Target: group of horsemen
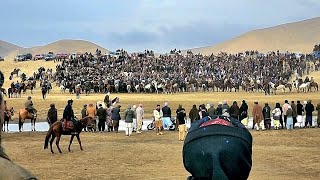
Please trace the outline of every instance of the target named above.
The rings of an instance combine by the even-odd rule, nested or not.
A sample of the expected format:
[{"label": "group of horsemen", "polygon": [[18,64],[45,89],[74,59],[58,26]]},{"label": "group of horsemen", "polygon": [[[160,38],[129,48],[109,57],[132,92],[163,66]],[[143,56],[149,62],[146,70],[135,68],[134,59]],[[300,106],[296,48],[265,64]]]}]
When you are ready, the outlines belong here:
[{"label": "group of horsemen", "polygon": [[90,92],[101,93],[109,92],[114,93],[121,92],[125,93],[140,92],[162,92],[166,93],[204,91],[224,91],[239,90],[241,86],[243,90],[249,91],[254,87],[267,87],[263,85],[270,85],[270,82],[276,86],[282,84],[287,84],[294,73],[299,74],[301,76],[318,66],[319,62],[308,63],[304,56],[298,58],[292,54],[284,54],[273,52],[266,55],[254,51],[243,54],[230,55],[223,53],[217,55],[205,56],[200,54],[196,55],[190,53],[186,55],[182,55],[178,53],[156,57],[148,55],[142,56],[135,54],[127,55],[115,60],[108,60],[96,58],[89,58],[86,56],[82,56],[75,59],[65,60],[60,64],[56,66],[56,72],[53,76],[53,80],[63,89],[69,89],[70,94],[78,89],[89,94]]}]

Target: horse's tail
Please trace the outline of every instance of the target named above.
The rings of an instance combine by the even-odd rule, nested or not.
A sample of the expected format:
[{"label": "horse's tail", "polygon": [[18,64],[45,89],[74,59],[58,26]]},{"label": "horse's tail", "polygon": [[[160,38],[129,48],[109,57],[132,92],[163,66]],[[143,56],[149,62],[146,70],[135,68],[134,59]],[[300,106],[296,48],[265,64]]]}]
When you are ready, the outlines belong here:
[{"label": "horse's tail", "polygon": [[50,126],[50,127],[47,133],[45,140],[44,149],[47,149],[48,147],[49,139],[51,135],[53,130],[53,126]]}]

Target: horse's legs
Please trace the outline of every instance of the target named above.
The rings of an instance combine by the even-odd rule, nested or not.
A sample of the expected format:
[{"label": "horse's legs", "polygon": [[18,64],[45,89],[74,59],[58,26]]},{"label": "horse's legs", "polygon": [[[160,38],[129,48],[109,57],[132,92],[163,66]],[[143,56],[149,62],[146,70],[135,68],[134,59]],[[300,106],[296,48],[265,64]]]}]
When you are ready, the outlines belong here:
[{"label": "horse's legs", "polygon": [[23,124],[20,118],[19,121],[19,131],[20,133],[23,125]]},{"label": "horse's legs", "polygon": [[36,122],[35,118],[32,122],[33,122],[33,131],[36,131],[35,126]]},{"label": "horse's legs", "polygon": [[59,142],[61,137],[61,135],[59,135],[57,136],[56,145],[58,149],[59,153],[63,153],[62,152],[59,146]]},{"label": "horse's legs", "polygon": [[81,143],[80,137],[79,134],[76,134],[77,139],[80,146],[81,151],[83,151],[83,149]]},{"label": "horse's legs", "polygon": [[70,147],[71,149],[71,145],[75,135],[72,135],[70,139],[69,147],[68,148],[69,153],[71,151]]},{"label": "horse's legs", "polygon": [[56,137],[54,133],[53,133],[51,138],[50,143],[51,152],[54,153],[52,146],[53,142],[55,138]]}]

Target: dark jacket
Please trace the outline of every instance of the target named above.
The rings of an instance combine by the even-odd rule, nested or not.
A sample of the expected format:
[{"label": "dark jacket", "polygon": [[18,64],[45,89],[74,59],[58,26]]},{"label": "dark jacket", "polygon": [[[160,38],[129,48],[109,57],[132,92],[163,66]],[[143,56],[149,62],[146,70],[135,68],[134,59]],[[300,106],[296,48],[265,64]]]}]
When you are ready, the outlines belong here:
[{"label": "dark jacket", "polygon": [[125,116],[124,119],[125,117],[125,122],[128,123],[133,123],[133,119],[135,118],[135,112],[131,109],[127,109],[125,112]]},{"label": "dark jacket", "polygon": [[239,114],[240,109],[239,108],[237,105],[233,104],[229,109],[229,114],[232,116],[237,117]]},{"label": "dark jacket", "polygon": [[215,111],[214,107],[210,107],[208,110],[208,113],[211,118],[213,118],[214,115],[216,115],[216,109]]},{"label": "dark jacket", "polygon": [[81,112],[82,118],[84,118],[88,116],[87,112],[87,108],[83,108]]},{"label": "dark jacket", "polygon": [[271,110],[270,106],[265,106],[262,111],[264,120],[269,119],[271,119]]},{"label": "dark jacket", "polygon": [[222,115],[222,105],[219,104],[216,110],[217,115]]},{"label": "dark jacket", "polygon": [[74,118],[74,112],[71,105],[69,103],[65,108],[63,114],[63,119],[65,119],[69,121]]},{"label": "dark jacket", "polygon": [[121,119],[120,114],[120,108],[116,107],[112,109],[111,112],[112,114],[111,119],[114,120],[119,121]]},{"label": "dark jacket", "polygon": [[51,123],[51,124],[57,121],[58,120],[57,109],[55,107],[51,107],[48,111],[47,117],[48,117]]},{"label": "dark jacket", "polygon": [[222,114],[226,112],[230,113],[229,112],[229,105],[227,104],[223,104],[222,107]]},{"label": "dark jacket", "polygon": [[162,108],[163,117],[170,117],[171,119],[171,111],[170,107],[166,106]]},{"label": "dark jacket", "polygon": [[184,108],[180,108],[176,110],[177,120],[179,121],[179,125],[185,124],[185,115],[186,117],[185,109]]},{"label": "dark jacket", "polygon": [[239,111],[240,119],[241,120],[248,117],[248,106],[245,102],[243,103],[242,104],[239,110],[240,112]]},{"label": "dark jacket", "polygon": [[312,116],[312,112],[314,111],[314,107],[313,104],[309,103],[307,103],[305,109],[307,117],[308,116]]},{"label": "dark jacket", "polygon": [[106,120],[106,113],[105,108],[104,110],[101,106],[97,111],[97,115],[99,119],[99,123],[102,123],[100,122],[104,123]]},{"label": "dark jacket", "polygon": [[192,106],[194,107],[190,110],[189,115],[190,120],[191,118],[191,122],[192,124],[195,120],[199,120],[197,119],[198,115],[198,111],[196,107],[197,106]]},{"label": "dark jacket", "polygon": [[299,103],[297,105],[297,115],[302,115],[302,114],[304,111],[303,105]]}]

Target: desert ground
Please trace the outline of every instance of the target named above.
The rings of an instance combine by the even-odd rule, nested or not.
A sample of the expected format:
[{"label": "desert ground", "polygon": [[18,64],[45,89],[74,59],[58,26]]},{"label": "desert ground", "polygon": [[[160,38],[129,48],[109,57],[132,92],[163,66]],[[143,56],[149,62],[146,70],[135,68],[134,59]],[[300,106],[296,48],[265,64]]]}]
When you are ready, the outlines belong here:
[{"label": "desert ground", "polygon": [[[3,144],[10,157],[17,163],[29,169],[41,179],[186,179],[188,172],[184,169],[182,161],[182,151],[183,143],[178,141],[178,132],[167,132],[162,136],[156,136],[155,132],[151,131],[140,134],[135,134],[131,137],[126,137],[122,131],[118,134],[112,133],[85,133],[81,134],[84,151],[80,151],[78,144],[75,140],[71,152],[67,152],[69,137],[63,137],[60,143],[63,154],[53,154],[48,150],[43,150],[45,132],[3,133]],[[285,130],[273,131],[251,131],[253,138],[253,167],[250,175],[250,179],[320,179],[319,156],[320,151],[319,146],[320,141],[318,137],[320,129],[298,129],[290,132]],[[240,104],[244,98],[248,102],[250,113],[254,101],[258,101],[262,105],[267,101],[273,109],[276,102],[284,103],[285,99],[297,101],[311,99],[314,104],[319,103],[319,92],[299,93],[295,91],[289,93],[266,96],[262,93],[228,92],[203,93],[155,94],[111,94],[111,98],[119,97],[123,113],[128,104],[143,104],[146,112],[146,118],[150,118],[156,105],[168,102],[174,112],[180,103],[189,111],[193,104],[200,104],[213,102],[216,106],[219,101],[227,100],[230,105],[234,100]],[[38,87],[32,95],[29,91],[20,98],[6,98],[9,107],[14,106],[15,112],[13,123],[17,123],[17,112],[23,107],[27,97],[31,95],[35,106],[39,113],[38,121],[45,121],[46,116],[50,103],[55,103],[60,117],[68,99],[74,99],[74,113],[79,116],[83,105],[103,100],[106,94],[92,94],[88,96],[81,95],[80,99],[76,99],[74,94],[62,94],[57,87],[43,101]],[[30,68],[30,63],[19,64],[20,68],[29,73],[37,70]],[[41,61],[36,66],[54,67],[56,63],[45,63]],[[320,72],[314,72],[309,75],[314,77],[316,82],[320,82]],[[11,69],[17,63],[13,63],[6,66]],[[5,74],[9,71],[5,69]]]},{"label": "desert ground", "polygon": [[[12,160],[30,170],[40,179],[166,179],[181,180],[185,179],[189,174],[184,168],[182,158],[182,152],[183,142],[178,141],[178,132],[164,132],[164,136],[156,136],[155,132],[151,131],[140,134],[134,134],[130,137],[126,137],[123,131],[117,134],[113,133],[85,133],[81,134],[81,140],[85,151],[80,151],[78,143],[75,141],[71,148],[71,152],[67,152],[67,146],[69,141],[69,137],[63,137],[60,143],[63,153],[58,155],[56,147],[54,147],[55,154],[51,154],[50,150],[43,150],[45,134],[37,132],[11,133],[3,135],[3,144]],[[273,131],[251,131],[253,138],[253,165],[249,179],[257,179],[261,180],[276,179],[320,179],[320,174],[319,163],[320,159],[319,155],[320,151],[319,146],[320,140],[318,137],[320,129],[300,129],[289,132],[285,130]]]}]

